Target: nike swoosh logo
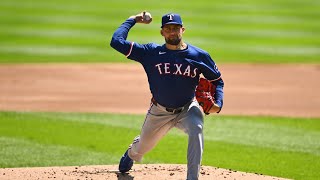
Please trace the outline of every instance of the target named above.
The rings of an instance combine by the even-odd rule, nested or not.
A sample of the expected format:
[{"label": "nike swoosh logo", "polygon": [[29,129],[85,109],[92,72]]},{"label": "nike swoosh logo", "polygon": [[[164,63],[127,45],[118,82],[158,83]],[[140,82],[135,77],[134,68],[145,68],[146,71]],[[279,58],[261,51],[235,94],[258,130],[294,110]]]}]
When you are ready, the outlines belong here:
[{"label": "nike swoosh logo", "polygon": [[165,54],[167,52],[163,52],[159,51],[159,55]]}]

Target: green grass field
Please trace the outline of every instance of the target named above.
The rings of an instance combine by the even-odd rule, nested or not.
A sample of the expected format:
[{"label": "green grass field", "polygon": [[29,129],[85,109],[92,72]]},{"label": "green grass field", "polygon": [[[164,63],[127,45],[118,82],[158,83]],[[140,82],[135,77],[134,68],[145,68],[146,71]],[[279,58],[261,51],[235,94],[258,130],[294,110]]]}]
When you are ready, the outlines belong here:
[{"label": "green grass field", "polygon": [[187,1],[161,1],[151,0],[147,1],[111,0],[106,1],[96,0],[89,1],[79,0],[56,0],[52,1],[30,0],[25,1],[11,0],[0,2],[0,20],[1,24],[0,33],[0,63],[43,62],[127,62],[124,57],[112,49],[109,44],[113,32],[126,18],[143,10],[148,10],[153,14],[154,20],[151,25],[136,25],[129,36],[130,40],[142,43],[155,42],[159,44],[163,44],[163,39],[159,33],[161,17],[164,13],[173,12],[181,14],[186,28],[185,41],[207,50],[218,63],[252,62],[257,63],[319,63],[320,49],[320,2],[313,0],[244,0],[214,1],[209,0]]},{"label": "green grass field", "polygon": [[[121,156],[133,139],[140,131],[144,116],[138,115],[99,114],[79,113],[44,113],[0,112],[0,119],[0,167],[50,166],[116,164]],[[205,148],[203,160],[203,164],[217,167],[296,179],[317,179],[320,175],[319,171],[320,167],[320,119],[283,118],[271,117],[248,117],[226,116],[206,116],[205,121]],[[145,156],[143,163],[186,163],[187,136],[178,130],[174,129],[161,141],[157,147]]]}]

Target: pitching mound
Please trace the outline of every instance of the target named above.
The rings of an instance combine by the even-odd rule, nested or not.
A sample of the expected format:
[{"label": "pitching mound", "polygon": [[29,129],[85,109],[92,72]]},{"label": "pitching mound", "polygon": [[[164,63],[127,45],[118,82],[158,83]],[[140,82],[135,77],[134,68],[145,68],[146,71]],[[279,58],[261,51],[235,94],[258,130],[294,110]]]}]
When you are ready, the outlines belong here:
[{"label": "pitching mound", "polygon": [[[130,180],[134,179],[139,180],[149,180],[153,179],[162,180],[181,180],[186,178],[186,165],[168,164],[164,165],[160,164],[135,164],[132,170],[128,173],[118,173],[116,165],[83,166],[57,167],[46,167],[24,168],[8,168],[0,169],[0,179],[4,180],[8,179],[13,180],[18,180],[22,179],[26,180],[35,179],[84,179],[88,180],[92,179],[125,180]],[[204,180],[211,180],[213,179],[218,180],[222,179],[224,180],[228,179],[247,180],[285,180],[282,178],[272,177],[259,174],[248,173],[211,167],[207,166],[202,166],[199,176],[199,179]]]}]

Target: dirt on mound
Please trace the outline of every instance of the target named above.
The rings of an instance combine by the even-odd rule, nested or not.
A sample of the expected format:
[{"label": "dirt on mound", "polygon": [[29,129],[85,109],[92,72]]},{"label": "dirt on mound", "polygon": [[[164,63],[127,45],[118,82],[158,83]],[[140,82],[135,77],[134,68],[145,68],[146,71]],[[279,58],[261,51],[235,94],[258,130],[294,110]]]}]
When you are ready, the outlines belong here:
[{"label": "dirt on mound", "polygon": [[[150,180],[154,179],[161,180],[182,180],[186,179],[186,165],[170,164],[147,164],[135,164],[129,173],[119,173],[117,170],[117,166],[113,165],[85,166],[56,167],[45,167],[23,168],[10,168],[0,169],[0,179],[5,180],[18,180],[25,179],[23,180],[46,179],[70,179],[89,180],[93,179],[95,180],[99,179],[116,180]],[[286,180],[285,179],[258,174],[241,172],[206,166],[202,166],[200,171],[199,178],[201,180],[235,180],[233,179],[240,180]]]}]

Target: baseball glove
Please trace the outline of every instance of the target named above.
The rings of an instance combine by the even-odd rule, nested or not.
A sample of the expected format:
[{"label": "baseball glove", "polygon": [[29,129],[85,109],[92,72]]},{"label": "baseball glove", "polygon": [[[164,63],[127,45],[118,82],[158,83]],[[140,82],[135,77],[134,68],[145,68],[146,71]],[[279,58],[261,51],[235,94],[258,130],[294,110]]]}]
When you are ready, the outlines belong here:
[{"label": "baseball glove", "polygon": [[204,78],[200,78],[199,83],[196,89],[195,94],[197,100],[200,106],[202,106],[203,110],[206,115],[210,114],[209,112],[212,107],[214,104],[214,97],[216,89],[216,85],[215,87],[211,82]]}]

